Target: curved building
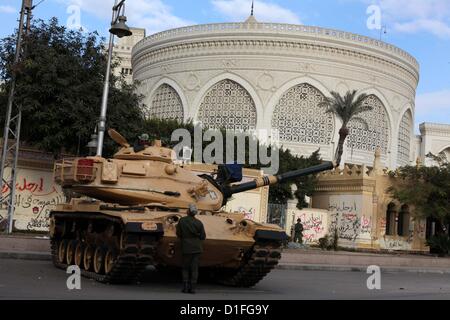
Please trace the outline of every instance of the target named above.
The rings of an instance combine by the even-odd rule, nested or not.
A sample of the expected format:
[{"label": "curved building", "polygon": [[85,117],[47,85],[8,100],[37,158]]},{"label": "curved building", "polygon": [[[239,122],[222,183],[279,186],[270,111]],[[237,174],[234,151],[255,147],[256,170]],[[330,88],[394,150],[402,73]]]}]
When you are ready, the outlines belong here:
[{"label": "curved building", "polygon": [[376,148],[381,148],[383,165],[392,168],[411,163],[415,158],[414,122],[415,96],[419,78],[419,66],[417,61],[406,52],[394,46],[368,37],[342,31],[309,26],[257,22],[252,15],[246,22],[198,25],[170,30],[152,35],[139,42],[132,51],[134,79],[139,81],[139,93],[144,94],[148,116],[183,120],[194,119],[209,127],[223,127],[240,130],[253,129],[278,130],[281,143],[299,155],[308,155],[320,148],[323,159],[331,159],[338,140],[338,133],[341,121],[318,106],[332,90],[342,93],[354,89],[367,94],[366,104],[373,106],[373,110],[358,117],[350,123],[351,134],[346,144],[344,160],[349,163],[372,165]]}]

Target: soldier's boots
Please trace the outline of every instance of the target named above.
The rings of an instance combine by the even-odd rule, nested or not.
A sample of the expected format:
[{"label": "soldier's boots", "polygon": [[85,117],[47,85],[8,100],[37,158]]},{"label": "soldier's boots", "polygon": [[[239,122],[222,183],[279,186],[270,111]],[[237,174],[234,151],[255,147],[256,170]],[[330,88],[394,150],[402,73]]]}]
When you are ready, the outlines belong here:
[{"label": "soldier's boots", "polygon": [[188,281],[184,281],[183,284],[182,294],[183,293],[189,293],[190,291],[190,286]]},{"label": "soldier's boots", "polygon": [[195,284],[191,283],[189,283],[189,288],[188,292],[192,294],[195,294],[196,292],[196,288]]}]

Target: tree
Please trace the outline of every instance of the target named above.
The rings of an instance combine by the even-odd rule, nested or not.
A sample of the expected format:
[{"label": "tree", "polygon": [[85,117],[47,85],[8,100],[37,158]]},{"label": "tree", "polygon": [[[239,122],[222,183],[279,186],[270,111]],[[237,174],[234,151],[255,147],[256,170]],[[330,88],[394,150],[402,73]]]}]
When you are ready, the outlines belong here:
[{"label": "tree", "polygon": [[349,91],[343,96],[336,92],[331,92],[332,97],[326,97],[325,99],[319,106],[327,108],[327,113],[335,114],[342,122],[342,126],[339,132],[339,141],[336,153],[336,165],[339,166],[341,162],[345,141],[349,134],[349,130],[348,125],[350,121],[360,114],[372,110],[374,107],[367,105],[363,105],[368,95],[364,94],[357,96],[357,90]]},{"label": "tree", "polygon": [[[448,235],[448,225],[450,222],[450,164],[445,162],[437,161],[437,165],[429,167],[421,166],[407,166],[399,168],[397,171],[391,173],[391,177],[397,178],[394,185],[387,190],[393,197],[403,203],[407,203],[414,206],[415,215],[419,218],[431,218],[438,221],[444,233]],[[437,160],[436,156],[428,156]]]},{"label": "tree", "polygon": [[[63,152],[75,154],[83,153],[84,146],[90,141],[90,135],[94,132],[100,111],[104,77],[107,61],[106,50],[103,45],[104,39],[100,39],[97,33],[84,34],[80,31],[72,31],[58,24],[58,20],[54,18],[46,22],[39,20],[33,22],[29,36],[24,39],[24,46],[28,48],[20,66],[13,65],[16,34],[0,40],[0,77],[4,82],[0,91],[0,105],[6,105],[12,69],[18,70],[15,104],[22,106],[23,111],[21,140],[46,151],[53,152],[57,158]],[[123,79],[112,76],[108,107],[107,125],[130,135],[138,132],[143,123],[143,115],[141,105],[142,98],[135,93],[135,88],[124,83]],[[105,154],[110,153],[114,147],[112,140],[105,143]],[[5,121],[3,111],[0,120]]]}]

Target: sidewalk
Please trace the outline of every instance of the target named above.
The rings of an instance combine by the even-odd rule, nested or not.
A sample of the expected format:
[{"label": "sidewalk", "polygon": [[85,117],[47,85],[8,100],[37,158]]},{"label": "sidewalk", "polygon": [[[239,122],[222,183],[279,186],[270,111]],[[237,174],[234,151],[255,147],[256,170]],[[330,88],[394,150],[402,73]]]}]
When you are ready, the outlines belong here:
[{"label": "sidewalk", "polygon": [[[282,254],[282,258],[277,268],[288,270],[306,270],[329,271],[357,271],[366,272],[369,265],[375,265],[380,267],[383,272],[406,272],[450,274],[450,258],[440,258],[431,256],[419,255],[412,255],[403,253],[395,254],[386,254],[349,252],[341,251],[337,252],[331,251],[324,251],[317,249],[285,249]],[[50,253],[50,243],[48,237],[28,235],[18,235],[10,236],[0,235],[0,259],[51,260]]]}]

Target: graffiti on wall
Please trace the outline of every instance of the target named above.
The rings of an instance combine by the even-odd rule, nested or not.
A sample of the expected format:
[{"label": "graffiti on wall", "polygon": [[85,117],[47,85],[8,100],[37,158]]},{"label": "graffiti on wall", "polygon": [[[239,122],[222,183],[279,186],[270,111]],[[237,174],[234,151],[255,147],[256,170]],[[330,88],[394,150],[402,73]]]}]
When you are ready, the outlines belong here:
[{"label": "graffiti on wall", "polygon": [[371,238],[373,225],[372,216],[362,213],[362,199],[357,197],[349,196],[338,196],[334,197],[330,197],[329,209],[332,213],[329,231],[332,235],[336,229],[340,239],[356,242],[357,239],[363,239],[367,240]]},{"label": "graffiti on wall", "polygon": [[[64,202],[65,198],[60,187],[53,183],[53,177],[51,172],[37,171],[38,170],[19,169],[16,186],[14,219],[15,221],[15,228],[19,230],[38,231],[47,231],[49,226],[49,217],[50,211],[54,209],[56,205]],[[2,198],[6,200],[11,191],[8,185],[3,185]],[[5,208],[5,203],[3,203],[3,208],[2,215],[6,217]]]},{"label": "graffiti on wall", "polygon": [[254,208],[246,208],[241,206],[240,208],[239,206],[237,211],[242,214],[244,214],[245,219],[254,220],[255,218],[256,213],[256,209]]},{"label": "graffiti on wall", "polygon": [[293,215],[294,216],[293,223],[295,224],[298,218],[300,218],[304,229],[303,232],[303,239],[304,243],[308,243],[309,244],[318,242],[319,239],[325,236],[328,230],[327,225],[327,214],[329,213],[323,212],[319,212],[297,211],[297,209]]}]

